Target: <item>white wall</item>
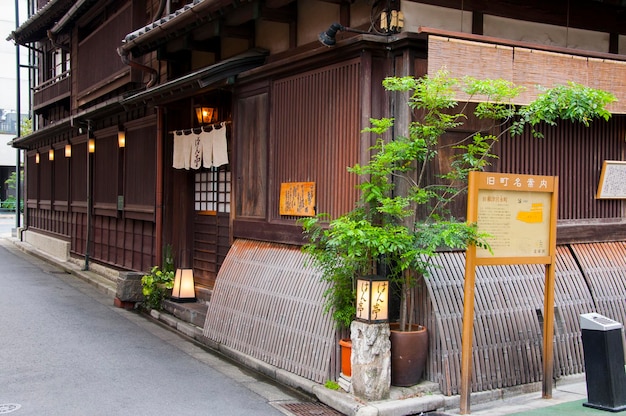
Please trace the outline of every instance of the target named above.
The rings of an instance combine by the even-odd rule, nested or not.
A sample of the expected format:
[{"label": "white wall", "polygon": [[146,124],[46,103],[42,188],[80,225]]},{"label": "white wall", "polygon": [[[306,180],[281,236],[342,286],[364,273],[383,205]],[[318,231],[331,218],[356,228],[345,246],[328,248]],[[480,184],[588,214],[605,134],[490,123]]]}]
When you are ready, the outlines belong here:
[{"label": "white wall", "polygon": [[493,16],[484,15],[484,35],[519,41],[527,42],[599,52],[608,52],[609,46],[609,34],[600,32],[569,28],[558,26],[517,20]]},{"label": "white wall", "polygon": [[11,147],[7,145],[9,141],[16,137],[12,135],[0,134],[0,166],[15,166],[16,160],[16,149]]},{"label": "white wall", "polygon": [[[15,0],[2,0],[2,13],[0,13],[0,108],[8,110],[16,110],[16,82],[17,76],[16,59],[16,49],[15,44],[11,41],[5,40],[16,27],[15,20]],[[21,69],[21,114],[28,113],[29,96],[28,75],[27,69]],[[28,50],[22,46],[20,49],[20,64],[24,65],[28,64]],[[26,0],[19,0],[20,8],[20,21],[26,21]]]},{"label": "white wall", "polygon": [[472,13],[455,9],[417,3],[410,1],[402,1],[401,6],[404,16],[405,32],[417,32],[420,26],[439,29],[449,30],[459,32],[471,33],[472,29]]}]

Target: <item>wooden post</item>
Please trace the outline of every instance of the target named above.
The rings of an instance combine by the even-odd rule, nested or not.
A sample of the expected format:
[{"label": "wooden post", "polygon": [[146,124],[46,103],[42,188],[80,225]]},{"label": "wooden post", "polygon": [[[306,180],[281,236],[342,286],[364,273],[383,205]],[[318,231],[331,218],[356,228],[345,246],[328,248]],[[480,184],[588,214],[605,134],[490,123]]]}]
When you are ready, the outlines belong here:
[{"label": "wooden post", "polygon": [[[461,377],[460,406],[460,414],[468,414],[470,410],[471,383],[473,331],[474,307],[476,252],[476,246],[471,245],[466,249],[464,294],[462,332]],[[471,172],[469,176],[467,215],[467,220],[474,223],[477,219],[477,205],[476,201],[478,192],[478,188],[475,184],[476,176],[476,172]]]},{"label": "wooden post", "polygon": [[553,344],[554,322],[554,289],[555,281],[554,264],[548,264],[546,267],[544,303],[544,317],[543,340],[543,355],[544,353],[543,368],[542,396],[545,400],[552,398],[553,358]]},{"label": "wooden post", "polygon": [[[462,343],[461,366],[461,380],[460,403],[460,414],[466,414],[470,413],[472,358],[473,330],[474,309],[475,273],[474,255],[466,255],[463,313],[462,328]],[[475,250],[475,246],[468,248],[468,251]]]},{"label": "wooden post", "polygon": [[546,269],[544,293],[544,317],[543,340],[543,352],[544,356],[543,367],[542,396],[545,400],[552,398],[552,387],[554,356],[553,340],[554,334],[554,315],[555,293],[556,242],[556,221],[558,213],[557,199],[558,191],[558,178],[554,177],[550,216],[551,220],[550,231],[549,251],[551,256],[551,262],[546,265]]}]

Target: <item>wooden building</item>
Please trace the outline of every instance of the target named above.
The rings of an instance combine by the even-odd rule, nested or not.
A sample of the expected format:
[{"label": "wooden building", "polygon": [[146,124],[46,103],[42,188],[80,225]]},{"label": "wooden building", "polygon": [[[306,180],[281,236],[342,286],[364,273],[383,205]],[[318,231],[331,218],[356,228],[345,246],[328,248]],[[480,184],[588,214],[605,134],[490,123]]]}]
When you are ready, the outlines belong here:
[{"label": "wooden building", "polygon": [[[453,75],[504,78],[529,88],[518,104],[524,104],[536,95],[535,84],[547,86],[574,81],[613,92],[620,100],[612,106],[613,119],[587,127],[565,124],[545,129],[545,140],[526,136],[499,144],[496,171],[560,176],[558,243],[575,268],[595,255],[570,258],[593,243],[612,242],[609,257],[618,258],[626,240],[623,199],[595,200],[601,166],[604,160],[623,160],[626,153],[626,8],[621,1],[600,0],[514,1],[445,0],[373,2],[362,0],[219,0],[37,0],[37,12],[8,37],[32,49],[39,69],[32,91],[35,132],[12,142],[26,153],[26,241],[73,261],[119,270],[146,271],[160,262],[162,248],[172,246],[177,265],[193,267],[198,293],[212,293],[222,309],[207,317],[206,337],[319,382],[337,376],[333,326],[319,309],[321,293],[316,286],[304,294],[283,293],[282,287],[298,291],[300,279],[316,280],[314,271],[300,273],[302,233],[295,216],[279,215],[280,184],[291,182],[315,182],[317,211],[336,216],[350,209],[357,197],[356,179],[345,167],[366,159],[373,138],[360,133],[371,117],[394,116],[400,129],[409,120],[403,103],[383,91],[380,81],[388,75],[427,75],[445,66]],[[420,319],[431,327],[431,357],[427,377],[438,382],[446,395],[458,392],[455,354],[461,351],[451,328],[460,321],[449,291],[435,277],[423,286]],[[528,305],[518,323],[534,321],[533,326],[515,332],[526,335],[518,340],[479,339],[474,390],[537,381],[541,367],[504,359],[508,347],[517,350],[536,345],[537,308]],[[295,309],[259,316],[254,305],[315,297],[317,316],[311,322],[277,323],[287,315],[301,313],[307,302],[293,303]],[[299,333],[316,338],[289,356],[273,346],[277,338]],[[581,372],[581,360],[557,353],[558,375]],[[575,314],[562,322],[564,338],[573,339],[572,352],[581,350]],[[562,302],[603,310],[588,289],[584,294]],[[404,24],[381,30],[381,15],[401,11]],[[334,47],[322,46],[317,38],[337,21]],[[250,321],[266,327],[259,332],[279,334],[272,338],[247,336]],[[624,304],[623,264],[607,263],[623,271],[613,283]],[[176,160],[197,140],[204,145],[192,159]],[[212,117],[201,124],[195,115],[203,107],[210,110]],[[505,302],[497,307],[512,313],[520,308]],[[501,376],[517,365],[523,370],[515,376]],[[219,289],[220,279],[240,291]],[[525,362],[540,360],[541,351],[534,351]],[[626,320],[624,306],[613,319]],[[240,319],[235,333],[228,317]],[[458,258],[446,266],[456,271]],[[513,269],[507,276],[525,274]],[[272,284],[260,284],[267,275]]]}]

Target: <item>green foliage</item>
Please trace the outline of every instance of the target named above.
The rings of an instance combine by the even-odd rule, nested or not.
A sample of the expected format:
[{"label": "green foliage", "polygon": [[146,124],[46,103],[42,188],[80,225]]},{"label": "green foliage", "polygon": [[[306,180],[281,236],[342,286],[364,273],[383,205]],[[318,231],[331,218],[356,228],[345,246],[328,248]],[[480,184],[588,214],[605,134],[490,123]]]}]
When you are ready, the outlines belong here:
[{"label": "green foliage", "polygon": [[[496,156],[492,151],[493,145],[505,134],[515,135],[542,122],[553,124],[561,118],[586,124],[597,118],[607,119],[610,114],[604,107],[615,99],[611,94],[573,84],[548,90],[528,106],[518,107],[510,102],[522,89],[505,80],[478,80],[467,77],[461,81],[450,77],[444,70],[435,74],[417,79],[412,77],[392,77],[384,80],[383,85],[387,90],[411,93],[408,105],[414,114],[406,136],[397,135],[390,140],[384,138],[394,125],[393,118],[371,119],[371,127],[363,130],[380,136],[371,150],[372,155],[368,164],[352,166],[349,171],[362,177],[359,187],[362,195],[355,209],[331,221],[324,215],[300,220],[309,242],[302,249],[313,258],[313,264],[321,269],[323,279],[332,284],[326,293],[326,306],[339,326],[348,327],[355,314],[354,283],[357,277],[384,271],[389,279],[402,286],[401,329],[412,324],[410,292],[420,274],[425,275],[431,258],[442,248],[465,249],[469,243],[489,250],[488,235],[478,232],[476,225],[455,220],[449,213],[450,204],[466,191],[469,171],[484,170]],[[448,169],[433,180],[425,175],[444,146],[440,139],[445,132],[463,126],[468,105],[461,106],[454,98],[457,90],[465,91],[476,104],[472,114],[477,118],[492,121],[490,131],[496,131],[498,135],[477,131],[458,143],[450,145],[455,155],[448,165]]]},{"label": "green foliage", "polygon": [[340,387],[338,383],[334,381],[330,380],[327,380],[324,385],[327,388],[331,390],[335,390],[336,391],[340,389]]},{"label": "green foliage", "polygon": [[20,127],[20,134],[21,136],[25,136],[30,134],[33,132],[32,123],[32,119],[22,119]]},{"label": "green foliage", "polygon": [[[15,196],[11,195],[5,200],[0,202],[0,208],[4,209],[15,210],[16,204],[16,200]],[[10,190],[16,190],[16,183],[17,185],[16,177],[16,173],[12,172],[10,176],[5,181],[5,183]],[[23,211],[23,200],[20,200],[20,211]],[[23,170],[20,169],[20,176],[23,184]]]},{"label": "green foliage", "polygon": [[163,260],[163,268],[158,266],[154,266],[149,273],[143,276],[141,280],[142,286],[142,292],[145,297],[145,305],[152,309],[161,309],[161,303],[165,297],[167,290],[173,288],[175,274],[174,267],[174,260],[171,251],[171,246],[168,245],[164,247]]}]

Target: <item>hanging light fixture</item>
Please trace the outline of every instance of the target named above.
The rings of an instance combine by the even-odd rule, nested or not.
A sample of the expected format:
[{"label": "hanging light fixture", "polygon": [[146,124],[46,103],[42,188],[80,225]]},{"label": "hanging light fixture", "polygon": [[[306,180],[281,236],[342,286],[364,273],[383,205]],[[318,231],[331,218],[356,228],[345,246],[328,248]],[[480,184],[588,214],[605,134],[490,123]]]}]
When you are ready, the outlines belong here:
[{"label": "hanging light fixture", "polygon": [[356,308],[356,319],[368,323],[380,323],[387,322],[388,318],[388,303],[389,281],[383,277],[377,276],[367,276],[357,279]]},{"label": "hanging light fixture", "polygon": [[95,153],[95,140],[94,138],[90,138],[88,141],[88,153]]},{"label": "hanging light fixture", "polygon": [[66,158],[70,158],[72,153],[72,148],[71,144],[66,144],[65,147],[65,156]]},{"label": "hanging light fixture", "polygon": [[118,147],[120,148],[124,148],[125,146],[125,130],[121,128],[118,131]]},{"label": "hanging light fixture", "polygon": [[35,163],[38,164],[40,163],[40,155],[38,151],[35,155]]},{"label": "hanging light fixture", "polygon": [[54,161],[55,152],[53,148],[51,148],[50,150],[49,148],[48,157],[49,161]]},{"label": "hanging light fixture", "polygon": [[196,106],[195,109],[197,120],[199,124],[209,124],[213,122],[213,120],[217,119],[217,109],[212,107],[204,106]]},{"label": "hanging light fixture", "polygon": [[176,302],[195,302],[196,299],[195,294],[195,286],[193,274],[193,269],[176,269],[174,284],[172,291],[172,300]]}]

